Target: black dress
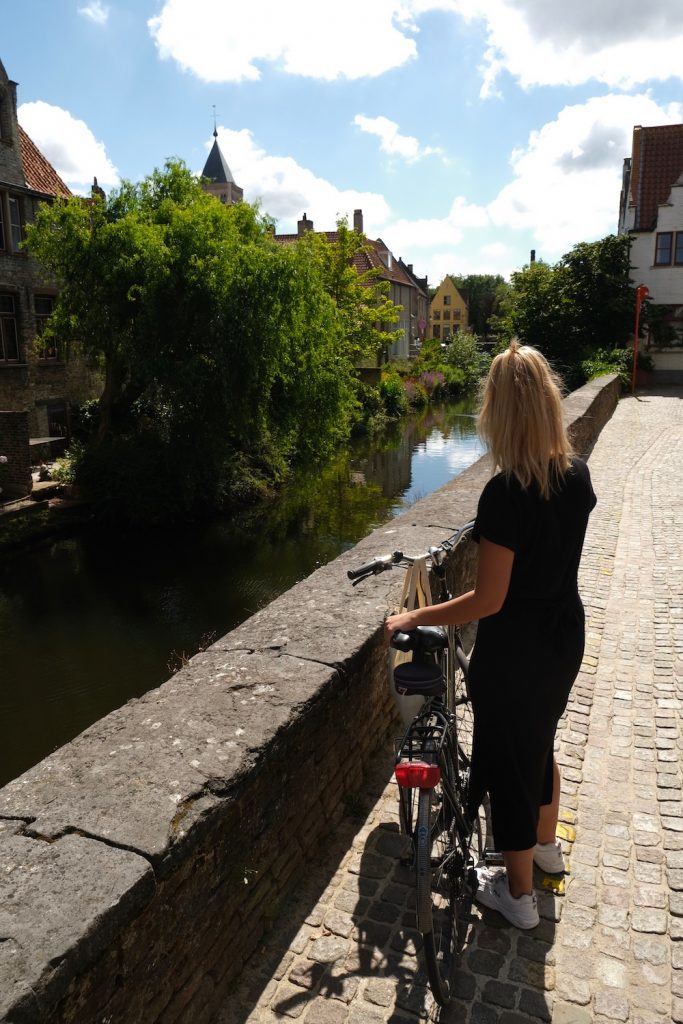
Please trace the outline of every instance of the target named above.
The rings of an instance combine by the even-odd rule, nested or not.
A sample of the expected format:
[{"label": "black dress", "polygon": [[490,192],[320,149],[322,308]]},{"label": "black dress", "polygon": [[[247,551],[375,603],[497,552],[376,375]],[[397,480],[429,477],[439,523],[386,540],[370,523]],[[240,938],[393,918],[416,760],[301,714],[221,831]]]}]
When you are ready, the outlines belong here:
[{"label": "black dress", "polygon": [[489,481],[480,497],[473,536],[477,543],[482,537],[515,552],[508,594],[500,611],[480,620],[470,668],[470,684],[474,713],[474,731],[471,782],[471,811],[478,807],[485,792],[489,792],[495,845],[498,850],[525,850],[535,845],[539,807],[552,800],[552,762],[555,731],[581,664],[584,647],[584,610],[578,593],[577,576],[588,517],[596,502],[587,465],[577,457],[549,500],[542,498],[535,484],[524,490],[515,475],[498,474]]}]

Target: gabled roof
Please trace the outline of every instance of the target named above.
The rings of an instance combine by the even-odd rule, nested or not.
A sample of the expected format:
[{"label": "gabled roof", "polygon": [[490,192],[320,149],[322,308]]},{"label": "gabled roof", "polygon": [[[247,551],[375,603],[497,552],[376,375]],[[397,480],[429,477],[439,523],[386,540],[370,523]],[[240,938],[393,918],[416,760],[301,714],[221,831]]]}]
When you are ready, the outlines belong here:
[{"label": "gabled roof", "polygon": [[26,184],[31,189],[44,194],[56,196],[63,198],[69,198],[72,194],[55,170],[33,142],[23,128],[19,125],[20,150]]},{"label": "gabled roof", "polygon": [[468,298],[464,291],[457,286],[452,275],[446,274],[437,287],[434,295],[432,298],[432,302],[435,300],[437,295],[446,281],[449,282],[455,292],[459,295],[465,306],[468,306]]},{"label": "gabled roof", "polygon": [[648,127],[635,126],[633,136],[629,198],[629,205],[636,207],[633,230],[648,231],[654,230],[657,220],[658,206],[668,200],[671,189],[683,171],[683,124]]},{"label": "gabled roof", "polygon": [[216,137],[202,172],[202,177],[206,178],[217,184],[229,183],[236,184],[235,180],[223,156]]},{"label": "gabled roof", "polygon": [[[406,270],[401,267],[398,260],[392,255],[387,245],[380,239],[365,239],[367,250],[356,253],[353,259],[353,263],[359,275],[375,269],[381,279],[414,288],[419,287],[413,280]],[[297,233],[288,234],[274,234],[273,239],[280,244],[293,244],[302,236]],[[331,245],[338,240],[338,231],[314,232],[324,237]]]}]

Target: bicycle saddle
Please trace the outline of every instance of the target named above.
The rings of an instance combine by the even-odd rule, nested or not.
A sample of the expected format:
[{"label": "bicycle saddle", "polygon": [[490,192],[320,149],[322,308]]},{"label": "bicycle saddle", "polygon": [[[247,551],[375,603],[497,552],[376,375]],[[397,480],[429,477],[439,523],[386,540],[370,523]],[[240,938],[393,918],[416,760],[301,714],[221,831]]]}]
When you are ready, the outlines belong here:
[{"label": "bicycle saddle", "polygon": [[448,646],[448,638],[446,630],[439,626],[420,626],[408,633],[398,632],[394,634],[391,640],[391,646],[402,651],[417,651],[428,653],[444,649]]},{"label": "bicycle saddle", "polygon": [[407,662],[395,666],[393,674],[395,691],[402,696],[418,695],[424,697],[441,695],[445,687],[443,672],[439,666],[432,664],[425,664],[414,662]]}]

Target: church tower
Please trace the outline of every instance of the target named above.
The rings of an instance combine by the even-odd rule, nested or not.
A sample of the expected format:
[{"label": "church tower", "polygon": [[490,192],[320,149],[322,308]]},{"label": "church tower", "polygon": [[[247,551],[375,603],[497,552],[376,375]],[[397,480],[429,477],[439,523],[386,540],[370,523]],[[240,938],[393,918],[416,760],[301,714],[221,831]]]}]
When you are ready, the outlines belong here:
[{"label": "church tower", "polygon": [[243,190],[236,183],[218,144],[218,133],[214,125],[214,142],[202,172],[204,190],[218,198],[223,204],[232,205],[243,200]]}]

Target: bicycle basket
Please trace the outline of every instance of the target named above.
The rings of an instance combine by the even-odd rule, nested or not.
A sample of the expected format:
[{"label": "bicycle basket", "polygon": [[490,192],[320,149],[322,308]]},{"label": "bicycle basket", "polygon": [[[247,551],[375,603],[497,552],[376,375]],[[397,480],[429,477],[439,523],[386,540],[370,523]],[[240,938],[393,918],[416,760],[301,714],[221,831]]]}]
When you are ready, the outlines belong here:
[{"label": "bicycle basket", "polygon": [[395,692],[402,696],[419,696],[424,697],[441,695],[445,688],[445,684],[443,674],[439,666],[412,662],[405,662],[395,666],[393,673]]}]

